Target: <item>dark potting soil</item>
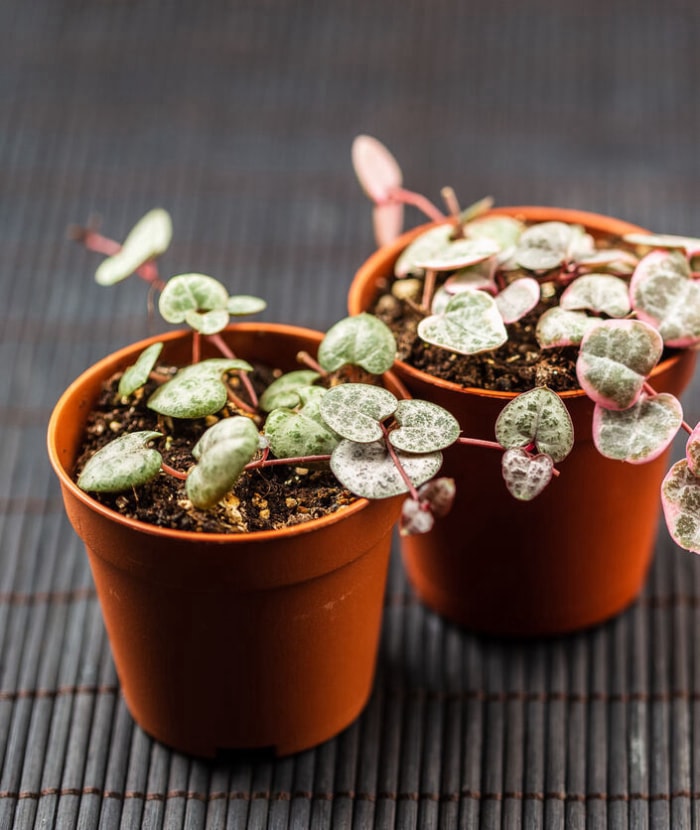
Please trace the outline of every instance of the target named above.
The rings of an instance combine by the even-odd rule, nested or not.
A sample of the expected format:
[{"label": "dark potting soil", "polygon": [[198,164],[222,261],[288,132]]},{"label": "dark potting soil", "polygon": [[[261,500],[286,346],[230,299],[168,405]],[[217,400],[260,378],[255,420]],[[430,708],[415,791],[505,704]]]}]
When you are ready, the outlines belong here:
[{"label": "dark potting soil", "polygon": [[555,292],[549,297],[542,300],[534,310],[517,322],[506,326],[509,338],[501,348],[475,355],[460,355],[422,341],[417,334],[417,326],[424,315],[410,303],[391,294],[392,281],[387,280],[380,285],[380,291],[370,311],[384,321],[392,330],[397,340],[399,360],[429,374],[465,387],[510,392],[523,392],[543,384],[557,392],[579,389],[576,373],[577,347],[568,347],[541,349],[535,337],[537,321],[544,311],[556,303],[561,292]]},{"label": "dark potting soil", "polygon": [[[184,481],[162,472],[148,484],[124,493],[91,493],[97,501],[127,517],[171,529],[217,533],[235,533],[276,529],[299,524],[327,515],[355,501],[356,497],[340,485],[326,465],[305,467],[272,466],[244,472],[229,495],[212,509],[203,510],[196,509],[187,498]],[[76,464],[75,479],[91,455],[110,441],[126,433],[142,430],[160,431],[164,436],[152,444],[161,452],[165,464],[185,473],[195,462],[190,450],[201,435],[219,417],[191,420],[176,420],[161,416],[146,407],[146,401],[156,385],[151,381],[126,401],[117,394],[119,374],[109,380],[89,417],[83,448]],[[259,393],[274,378],[269,369],[257,367],[251,378]],[[230,402],[225,408],[225,415],[241,414]],[[244,390],[236,389],[241,398],[245,397]],[[159,373],[174,371],[159,367]]]}]

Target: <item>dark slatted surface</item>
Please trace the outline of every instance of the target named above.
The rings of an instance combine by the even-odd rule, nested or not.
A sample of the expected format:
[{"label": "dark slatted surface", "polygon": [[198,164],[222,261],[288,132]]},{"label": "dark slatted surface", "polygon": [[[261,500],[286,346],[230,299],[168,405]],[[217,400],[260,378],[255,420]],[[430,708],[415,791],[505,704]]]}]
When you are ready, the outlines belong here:
[{"label": "dark slatted surface", "polygon": [[[364,715],[339,738],[300,756],[274,762],[252,756],[208,764],[170,753],[135,728],[122,701],[86,560],[64,516],[42,444],[49,411],[64,386],[97,357],[147,332],[142,289],[131,283],[107,293],[90,280],[96,260],[65,241],[65,226],[98,213],[117,238],[149,207],[162,204],[172,212],[177,235],[164,269],[210,272],[238,291],[261,293],[271,300],[265,317],[323,328],[341,316],[350,275],[372,248],[368,208],[350,172],[349,145],[356,132],[374,133],[396,150],[410,185],[437,199],[440,186],[452,182],[464,202],[492,192],[499,202],[557,204],[611,213],[658,230],[700,234],[699,11],[691,0],[558,2],[366,0],[241,2],[170,0],[8,0],[0,5],[0,419],[0,827],[161,828],[692,827],[700,823],[700,563],[661,536],[645,595],[627,613],[598,629],[568,638],[519,644],[481,639],[440,621],[415,602],[393,557],[375,693]],[[689,421],[700,417],[697,383],[686,400]]]}]

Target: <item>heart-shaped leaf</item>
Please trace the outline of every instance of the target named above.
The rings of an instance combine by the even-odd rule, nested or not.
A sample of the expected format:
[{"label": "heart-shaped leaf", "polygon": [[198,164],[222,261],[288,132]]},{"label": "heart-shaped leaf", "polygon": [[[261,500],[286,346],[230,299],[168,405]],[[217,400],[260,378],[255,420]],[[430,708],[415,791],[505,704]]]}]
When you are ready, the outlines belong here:
[{"label": "heart-shaped leaf", "polygon": [[400,532],[402,536],[415,535],[429,532],[434,524],[434,519],[447,515],[453,504],[456,490],[454,479],[443,477],[432,479],[418,488],[418,499],[408,498],[404,501],[400,522]]},{"label": "heart-shaped leaf", "polygon": [[484,261],[498,253],[500,249],[497,243],[485,238],[479,239],[460,238],[450,242],[445,246],[429,255],[415,261],[415,266],[422,271],[428,270],[441,271],[450,271],[467,267]]},{"label": "heart-shaped leaf", "polygon": [[388,202],[384,204],[378,204],[373,207],[372,216],[374,234],[376,243],[380,248],[393,242],[402,232],[404,220],[404,207],[403,203],[397,202]]},{"label": "heart-shaped leaf", "polygon": [[618,275],[627,275],[632,274],[640,259],[630,252],[620,249],[609,248],[598,250],[592,253],[581,256],[577,259],[578,266],[587,270],[596,271],[602,270],[611,272]]},{"label": "heart-shaped leaf", "polygon": [[260,298],[250,295],[234,295],[229,297],[226,308],[229,314],[235,316],[244,316],[258,313],[264,310],[267,305],[266,301]]},{"label": "heart-shaped leaf", "polygon": [[77,481],[78,487],[89,492],[121,492],[146,483],[156,477],[160,471],[162,462],[161,454],[156,450],[147,446],[148,442],[163,434],[152,431],[140,431],[121,436],[108,444],[93,455],[86,464]]},{"label": "heart-shaped leaf", "polygon": [[372,314],[364,313],[343,319],[332,326],[327,332],[318,350],[317,358],[321,366],[328,372],[333,372],[345,365],[356,365],[375,375],[379,375],[390,369],[396,357],[396,343],[393,333],[386,324]]},{"label": "heart-shaped leaf", "polygon": [[658,329],[667,345],[681,348],[700,342],[700,284],[691,279],[690,265],[684,255],[677,251],[654,251],[642,259],[634,273],[630,288],[633,306],[638,317]]},{"label": "heart-shaped leaf", "polygon": [[580,230],[576,230],[574,226],[562,222],[552,221],[533,225],[522,232],[515,253],[515,259],[520,266],[532,271],[547,271],[560,266],[566,261],[577,234],[580,234]]},{"label": "heart-shaped leaf", "polygon": [[469,222],[464,228],[465,236],[474,239],[485,239],[495,242],[498,246],[500,251],[504,251],[516,245],[526,226],[514,217],[497,215],[479,218]]},{"label": "heart-shaped leaf", "polygon": [[656,234],[632,233],[624,236],[623,239],[628,243],[646,248],[659,249],[657,248],[676,249],[682,250],[688,253],[700,250],[700,238],[696,238],[670,234]]},{"label": "heart-shaped leaf", "polygon": [[438,271],[449,271],[463,268],[485,261],[499,253],[499,244],[486,237],[472,239],[461,237],[454,239],[455,230],[453,224],[447,223],[430,229],[417,237],[406,247],[395,263],[395,275],[399,278],[412,274],[422,275],[426,269]]},{"label": "heart-shaped leaf", "polygon": [[272,453],[278,458],[291,458],[301,456],[323,455],[330,454],[341,439],[328,425],[323,418],[320,411],[320,402],[324,394],[324,390],[318,390],[323,394],[311,398],[298,412],[288,409],[276,409],[267,416],[265,427],[265,436]]},{"label": "heart-shaped leaf", "polygon": [[443,286],[447,293],[453,295],[466,290],[478,290],[478,289],[496,292],[494,277],[495,268],[492,265],[493,259],[486,263],[481,263],[459,270],[448,278],[445,282]]},{"label": "heart-shaped leaf", "polygon": [[456,295],[448,304],[444,312],[424,318],[418,325],[418,335],[425,341],[461,354],[474,354],[495,349],[507,341],[507,333],[494,299],[482,291],[467,291]]},{"label": "heart-shaped leaf", "polygon": [[503,454],[502,463],[502,472],[505,484],[510,493],[518,500],[529,501],[536,497],[549,483],[553,474],[553,462],[551,457],[546,454],[531,455],[523,449],[509,449]]},{"label": "heart-shaped leaf", "polygon": [[546,387],[537,387],[515,397],[503,408],[496,421],[495,430],[497,441],[506,449],[517,449],[535,445],[539,452],[548,454],[555,463],[562,461],[571,451],[574,441],[574,430],[572,420],[566,407],[558,395]]},{"label": "heart-shaped leaf", "polygon": [[[331,455],[331,469],[336,477],[345,487],[358,496],[373,499],[386,498],[408,492],[408,486],[398,470],[383,441],[359,444],[350,440],[342,440]],[[432,478],[440,469],[442,462],[442,454],[438,452],[419,455],[405,455],[397,450],[400,462],[407,475],[416,486]]]},{"label": "heart-shaped leaf", "polygon": [[695,553],[700,553],[700,480],[691,471],[686,460],[680,460],[673,465],[664,479],[662,486],[662,503],[666,522],[670,535],[679,546]]},{"label": "heart-shaped leaf", "polygon": [[[229,313],[227,308],[229,297],[227,290],[220,282],[204,274],[190,273],[174,276],[168,281],[159,298],[159,311],[166,321],[172,323],[187,322],[200,332],[212,334],[223,329],[229,321]],[[215,315],[207,316],[206,312],[219,312]],[[214,325],[220,326],[212,331]]]},{"label": "heart-shaped leaf", "polygon": [[402,173],[397,161],[388,149],[379,140],[367,135],[358,135],[353,141],[351,154],[353,167],[361,186],[370,199],[378,203],[384,202],[390,198],[391,191],[402,185]]},{"label": "heart-shaped leaf", "polygon": [[504,323],[511,324],[519,320],[536,307],[540,299],[540,286],[536,279],[525,277],[513,281],[495,297],[495,301]]},{"label": "heart-shaped leaf", "polygon": [[329,389],[320,401],[320,409],[323,419],[333,430],[343,437],[361,443],[371,443],[384,437],[381,423],[395,412],[399,401],[392,393],[383,388],[360,383],[346,383]]},{"label": "heart-shaped leaf", "polygon": [[595,446],[603,456],[635,464],[641,464],[652,460],[664,452],[673,440],[681,425],[683,413],[680,403],[673,395],[663,393],[647,397],[643,395],[633,406],[623,411],[612,410],[596,405],[593,420],[593,437]]},{"label": "heart-shaped leaf", "polygon": [[636,320],[607,320],[600,323],[590,330],[582,340],[576,369],[580,386],[595,402],[608,409],[624,410],[633,405],[639,397],[646,379],[660,358],[663,350],[663,342],[658,332],[646,323]]},{"label": "heart-shaped leaf", "polygon": [[411,399],[400,401],[393,415],[400,427],[390,432],[389,438],[394,447],[405,452],[420,454],[444,449],[452,444],[458,439],[460,432],[459,422],[445,409],[428,401]]},{"label": "heart-shaped leaf", "polygon": [[163,415],[178,418],[191,419],[203,417],[216,413],[224,406],[227,400],[227,389],[222,380],[224,373],[231,371],[252,371],[252,367],[245,361],[237,359],[213,358],[181,369],[172,379],[155,390],[146,404],[149,408]]},{"label": "heart-shaped leaf", "polygon": [[623,280],[614,276],[603,274],[587,274],[573,281],[563,293],[560,299],[560,307],[567,310],[590,310],[596,313],[603,313],[610,317],[617,318],[625,317],[631,310],[628,284]]},{"label": "heart-shaped leaf", "polygon": [[164,209],[155,209],[148,212],[131,230],[118,253],[104,260],[97,269],[95,278],[98,283],[105,286],[112,285],[128,277],[146,262],[162,254],[169,246],[172,236],[172,223],[169,215]]},{"label": "heart-shaped leaf", "polygon": [[259,448],[259,434],[257,428],[252,420],[243,416],[235,416],[221,420],[207,430],[193,448],[192,453],[198,463],[190,470],[186,482],[186,488],[188,496],[194,505],[201,509],[207,509],[217,503],[232,487],[245,467],[253,458]]},{"label": "heart-shaped leaf", "polygon": [[558,306],[554,306],[543,313],[539,318],[536,328],[536,338],[541,348],[550,348],[580,344],[586,333],[601,322],[596,318],[590,317],[585,313],[565,310]]},{"label": "heart-shaped leaf", "polygon": [[134,364],[128,367],[124,372],[120,380],[118,388],[118,394],[123,397],[128,397],[134,392],[146,383],[150,374],[154,367],[163,347],[163,342],[158,342],[153,344],[145,349],[139,356]]},{"label": "heart-shaped leaf", "polygon": [[297,370],[285,374],[273,381],[266,389],[260,398],[259,403],[261,409],[266,412],[270,412],[275,409],[280,408],[294,409],[301,404],[300,391],[306,389],[316,382],[321,376],[318,372],[310,370]]}]

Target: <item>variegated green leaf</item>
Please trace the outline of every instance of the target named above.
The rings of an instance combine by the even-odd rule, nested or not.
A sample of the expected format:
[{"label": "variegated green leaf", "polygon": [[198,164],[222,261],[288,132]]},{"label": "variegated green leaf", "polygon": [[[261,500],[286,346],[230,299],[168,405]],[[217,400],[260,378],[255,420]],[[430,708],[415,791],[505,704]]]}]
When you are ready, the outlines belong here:
[{"label": "variegated green leaf", "polygon": [[461,354],[473,354],[494,349],[506,342],[508,335],[494,299],[482,291],[466,291],[456,295],[448,304],[444,312],[424,318],[418,325],[418,334],[424,341]]},{"label": "variegated green leaf", "polygon": [[[175,276],[169,279],[159,298],[159,311],[166,321],[172,323],[181,323],[186,321],[193,326],[198,317],[204,317],[206,312],[218,311],[216,318],[217,323],[223,323],[218,330],[223,329],[229,320],[227,307],[229,298],[227,290],[218,280],[203,274],[189,273]],[[210,334],[216,332],[206,331]],[[209,327],[203,322],[203,326]]]},{"label": "variegated green leaf", "polygon": [[321,376],[318,372],[310,370],[297,370],[285,374],[278,378],[270,384],[260,398],[259,404],[261,409],[266,412],[270,412],[275,409],[280,408],[294,409],[301,404],[300,391],[308,388],[318,380]]},{"label": "variegated green leaf", "polygon": [[547,453],[555,463],[562,461],[571,451],[574,441],[574,430],[572,420],[566,407],[558,395],[546,387],[537,387],[517,396],[507,404],[498,416],[495,427],[496,439],[506,449],[518,449],[534,445],[540,453]]},{"label": "variegated green leaf", "polygon": [[221,420],[205,432],[193,448],[192,453],[197,462],[188,475],[186,482],[186,488],[188,496],[194,505],[201,509],[210,508],[220,500],[233,486],[246,465],[252,460],[259,447],[259,434],[257,428],[252,420],[242,415]]},{"label": "variegated green leaf", "polygon": [[389,370],[393,364],[396,356],[396,343],[393,333],[386,324],[373,315],[366,313],[362,313],[355,316],[345,318],[332,326],[327,332],[319,347],[317,358],[321,366],[328,372],[333,372],[345,365],[359,366],[374,375],[379,375]]},{"label": "variegated green leaf", "polygon": [[361,443],[370,443],[378,440],[384,435],[380,424],[395,412],[399,401],[392,393],[383,388],[359,383],[348,383],[334,387],[327,391],[320,402],[320,410],[324,420],[333,430],[343,437]]},{"label": "variegated green leaf", "polygon": [[460,433],[460,423],[445,409],[433,403],[422,400],[411,399],[400,401],[393,415],[400,427],[391,431],[389,437],[391,442],[396,448],[408,453],[421,453],[437,451],[446,448],[456,441]]},{"label": "variegated green leaf", "polygon": [[160,471],[162,462],[161,454],[156,450],[146,445],[155,438],[161,437],[161,433],[152,431],[140,431],[121,436],[108,444],[93,455],[86,464],[77,481],[78,487],[89,492],[121,492],[146,483],[156,477]]},{"label": "variegated green leaf", "polygon": [[155,209],[148,212],[131,230],[118,253],[105,259],[96,270],[95,278],[98,283],[105,286],[112,285],[128,277],[146,262],[162,254],[169,246],[172,236],[172,223],[169,215],[164,209]]},{"label": "variegated green leaf", "polygon": [[[350,440],[342,440],[331,455],[331,469],[338,480],[348,489],[356,495],[372,499],[386,498],[408,492],[408,487],[393,461],[383,441],[359,444]],[[414,485],[418,486],[436,475],[442,465],[442,454],[438,452],[421,455],[406,455],[397,450],[401,464]]]},{"label": "variegated green leaf", "polygon": [[234,295],[229,297],[227,305],[227,309],[228,313],[234,316],[244,316],[258,313],[264,310],[267,305],[266,301],[260,298],[250,295]]},{"label": "variegated green leaf", "polygon": [[559,306],[554,306],[546,311],[540,316],[536,328],[536,339],[542,349],[573,345],[578,345],[588,331],[600,322],[597,318],[590,317],[583,312],[569,311],[563,309]]},{"label": "variegated green leaf", "polygon": [[147,402],[149,408],[163,415],[177,418],[192,419],[214,414],[223,408],[227,400],[227,389],[221,378],[225,373],[231,371],[252,371],[252,367],[245,361],[237,359],[214,358],[183,368],[169,381],[156,389]]},{"label": "variegated green leaf", "polygon": [[628,284],[623,280],[615,276],[603,274],[587,274],[573,281],[563,293],[560,299],[560,307],[567,310],[588,310],[615,318],[622,318],[629,314],[631,307]]},{"label": "variegated green leaf", "polygon": [[123,397],[127,397],[131,395],[146,383],[150,374],[154,367],[163,347],[163,342],[158,342],[153,344],[145,349],[139,356],[136,362],[125,370],[120,380],[118,388],[118,394]]},{"label": "variegated green leaf", "polygon": [[653,460],[668,448],[680,428],[682,421],[682,409],[680,403],[674,396],[667,393],[651,396],[643,396],[631,407],[623,411],[615,411],[596,405],[593,420],[593,435],[595,446],[603,456],[636,464],[641,464]]},{"label": "variegated green leaf", "polygon": [[700,479],[692,473],[685,459],[675,463],[665,477],[662,486],[662,502],[666,523],[671,537],[681,547],[695,553],[700,553]]},{"label": "variegated green leaf", "polygon": [[322,389],[320,396],[314,396],[298,411],[286,408],[275,409],[267,416],[265,427],[265,436],[271,451],[276,457],[281,458],[330,454],[341,439],[326,422],[320,412],[321,400],[324,394]]}]

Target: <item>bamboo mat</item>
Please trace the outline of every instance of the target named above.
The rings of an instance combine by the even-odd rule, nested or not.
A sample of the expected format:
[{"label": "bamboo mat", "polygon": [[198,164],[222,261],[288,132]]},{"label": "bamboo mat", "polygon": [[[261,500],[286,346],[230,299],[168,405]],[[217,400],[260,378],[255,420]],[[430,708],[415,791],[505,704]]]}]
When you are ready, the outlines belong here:
[{"label": "bamboo mat", "polygon": [[[452,184],[465,204],[491,192],[499,203],[556,204],[613,214],[659,231],[700,234],[700,112],[698,106],[700,12],[689,0],[568,3],[434,0],[195,2],[189,0],[8,0],[0,5],[0,455],[5,473],[0,481],[0,828],[434,828],[699,827],[700,823],[700,560],[677,550],[661,532],[651,575],[641,599],[620,617],[596,629],[565,638],[518,643],[480,638],[441,621],[414,600],[395,551],[388,587],[376,685],[366,712],[344,734],[314,750],[281,761],[247,754],[205,763],[172,753],[135,728],[122,700],[85,556],[65,517],[44,450],[45,422],[62,389],[92,361],[149,331],[142,288],[131,282],[107,292],[91,281],[97,259],[66,240],[66,226],[99,214],[105,230],[119,239],[145,210],[160,204],[173,214],[176,240],[164,260],[165,270],[209,272],[238,292],[268,296],[266,318],[323,328],[341,317],[351,274],[372,250],[369,209],[349,169],[350,141],[359,132],[372,133],[390,145],[403,165],[407,184],[437,200],[441,185]],[[700,419],[698,383],[685,398],[687,420]]]}]

